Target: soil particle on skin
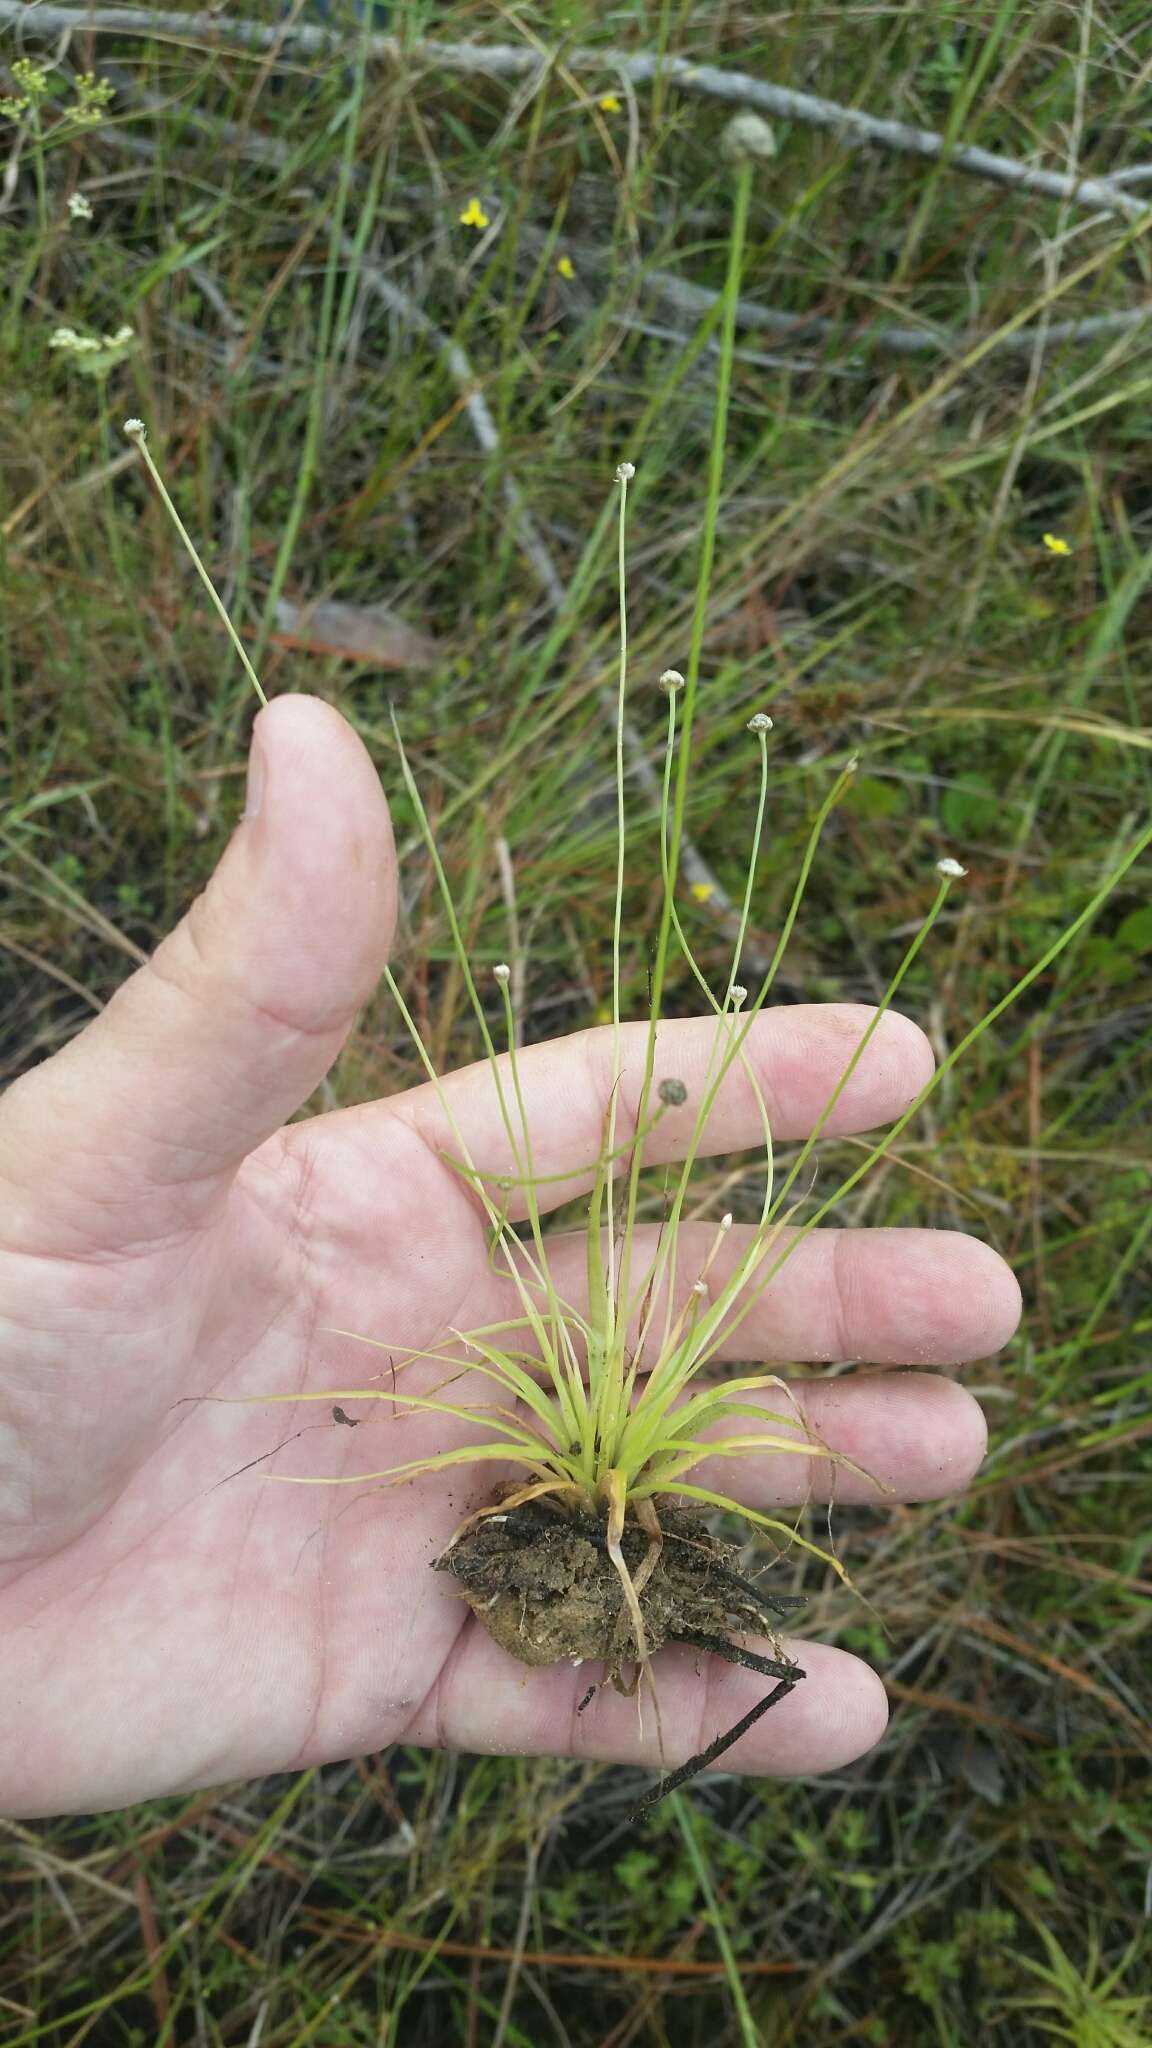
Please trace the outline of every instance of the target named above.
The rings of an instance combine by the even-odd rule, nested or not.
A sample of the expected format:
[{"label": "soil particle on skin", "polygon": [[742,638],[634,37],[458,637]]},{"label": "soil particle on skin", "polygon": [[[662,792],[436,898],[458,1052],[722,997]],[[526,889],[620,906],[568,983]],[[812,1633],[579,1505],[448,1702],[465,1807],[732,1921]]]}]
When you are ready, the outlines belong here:
[{"label": "soil particle on skin", "polygon": [[[618,1572],[607,1554],[605,1521],[535,1500],[471,1524],[435,1565],[452,1574],[462,1595],[492,1638],[520,1662],[544,1667],[565,1660],[604,1660],[614,1671],[638,1654]],[[735,1571],[736,1550],[713,1536],[699,1517],[665,1499],[655,1503],[664,1543],[638,1598],[650,1653],[669,1641],[766,1633],[778,1603]],[[626,1523],[620,1547],[634,1580],[651,1557],[650,1537],[637,1523]]]}]

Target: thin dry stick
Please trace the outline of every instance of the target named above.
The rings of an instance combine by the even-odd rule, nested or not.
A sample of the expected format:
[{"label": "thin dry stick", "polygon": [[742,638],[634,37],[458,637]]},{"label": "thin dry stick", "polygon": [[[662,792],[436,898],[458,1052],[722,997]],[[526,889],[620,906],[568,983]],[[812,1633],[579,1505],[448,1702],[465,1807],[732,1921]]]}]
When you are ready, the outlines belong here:
[{"label": "thin dry stick", "polygon": [[[802,373],[817,374],[824,378],[860,378],[867,374],[863,367],[842,363],[830,363],[820,355],[765,353],[761,351],[738,347],[733,349],[733,361],[752,367],[786,371],[791,375]],[[626,312],[609,309],[605,316],[623,330],[640,334],[659,341],[669,342],[682,349],[689,337],[684,328],[640,319]],[[713,358],[720,353],[720,343],[710,337],[702,352],[706,358]]]},{"label": "thin dry stick", "polygon": [[[427,339],[439,355],[464,396],[464,408],[479,445],[487,454],[500,454],[500,434],[467,356],[455,341],[438,329],[403,289],[374,265],[363,264],[361,273],[368,288]],[[550,606],[559,614],[568,600],[565,585],[514,478],[506,475],[502,487],[516,537]],[[741,921],[729,895],[686,834],[681,843],[681,867],[690,885],[724,936],[737,940]],[[631,772],[656,816],[662,811],[662,782],[647,755],[643,739],[630,722],[624,721],[624,739]],[[769,963],[758,955],[751,940],[746,936],[742,961],[747,971],[763,976]],[[617,713],[614,689],[605,686],[599,694],[614,724]],[[351,243],[345,245],[345,254],[353,256]]]},{"label": "thin dry stick", "polygon": [[[1078,178],[973,146],[948,147],[942,135],[749,76],[671,56],[634,55],[611,49],[581,49],[564,54],[567,69],[617,75],[635,88],[659,80],[676,85],[681,91],[753,108],[764,114],[828,129],[847,145],[875,145],[933,160],[945,158],[951,168],[976,177],[1066,200],[1076,205],[1135,218],[1145,211],[1145,205],[1106,177]],[[134,35],[169,35],[181,41],[264,49],[274,45],[309,55],[346,48],[348,37],[337,30],[301,23],[271,27],[233,17],[139,9],[89,9],[0,0],[0,24],[9,24],[38,38],[72,29]],[[418,41],[405,50],[393,36],[375,35],[368,40],[371,56],[399,64],[402,60],[469,75],[521,78],[546,71],[555,61],[554,53],[516,46]]]},{"label": "thin dry stick", "polygon": [[[1064,343],[1080,343],[1152,322],[1152,300],[1133,308],[1023,328],[994,341],[996,350],[1026,353]],[[739,327],[769,331],[776,337],[807,342],[851,333],[857,322],[849,315],[838,321],[825,317],[785,312],[742,299],[737,302],[736,320]],[[962,354],[982,339],[978,332],[941,329],[872,329],[862,325],[859,336],[862,345],[896,354]],[[643,287],[670,307],[694,316],[707,314],[721,294],[664,272],[652,271],[643,278]],[[584,255],[595,264],[598,252],[586,251]],[[580,251],[572,252],[578,264]]]}]

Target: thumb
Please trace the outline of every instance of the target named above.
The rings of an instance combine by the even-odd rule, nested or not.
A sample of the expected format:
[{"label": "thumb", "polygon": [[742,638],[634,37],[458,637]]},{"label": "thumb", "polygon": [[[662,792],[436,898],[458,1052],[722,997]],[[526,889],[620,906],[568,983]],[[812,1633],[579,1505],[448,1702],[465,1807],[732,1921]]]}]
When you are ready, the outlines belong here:
[{"label": "thumb", "polygon": [[372,762],[358,737],[335,710],[318,699],[293,694],[273,701],[256,719],[249,763],[249,807],[206,889],[180,924],[74,1041],[10,1088],[0,1104],[0,1176],[7,1185],[5,1237],[39,1251],[80,1252],[95,1244],[108,1250],[194,1227],[214,1208],[244,1156],[282,1125],[326,1074],[385,963],[395,920],[395,858],[387,807]]}]

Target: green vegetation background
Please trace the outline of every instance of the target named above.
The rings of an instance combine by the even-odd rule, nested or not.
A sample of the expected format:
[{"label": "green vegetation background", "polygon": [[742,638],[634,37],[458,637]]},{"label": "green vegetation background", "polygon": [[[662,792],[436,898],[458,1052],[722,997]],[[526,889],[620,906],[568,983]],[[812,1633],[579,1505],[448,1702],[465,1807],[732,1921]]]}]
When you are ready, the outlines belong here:
[{"label": "green vegetation background", "polygon": [[[636,726],[656,752],[664,709],[647,681],[684,656],[716,368],[706,296],[723,278],[732,183],[718,145],[733,106],[662,80],[632,87],[609,54],[669,51],[944,134],[943,163],[782,120],[753,198],[744,298],[810,325],[742,328],[689,829],[720,882],[738,885],[755,789],[743,723],[759,707],[777,719],[770,845],[755,905],[760,937],[772,935],[814,804],[850,752],[863,764],[825,840],[783,994],[871,1000],[926,904],[933,860],[953,853],[969,867],[904,1002],[946,1049],[1066,923],[1149,810],[1152,317],[1054,337],[1048,325],[1150,307],[1149,247],[1137,218],[964,175],[947,157],[961,143],[1088,175],[1152,161],[1147,7],[1020,0],[762,7],[719,0],[393,9],[403,52],[368,57],[346,12],[338,51],[242,47],[234,32],[74,33],[64,48],[0,30],[0,56],[55,64],[46,93],[4,125],[19,165],[4,194],[0,686],[4,724],[2,1073],[10,1077],[77,1031],[204,883],[238,812],[250,693],[119,428],[137,413],[269,688],[326,694],[357,725],[380,763],[406,856],[399,966],[439,1063],[477,1050],[397,774],[388,707],[395,706],[481,961],[506,954],[509,871],[527,959],[524,1031],[536,1037],[591,1022],[604,998],[611,895],[612,536],[599,521],[616,461],[634,459],[631,586]],[[425,2044],[1035,2043],[1124,2048],[1151,2038],[1132,1948],[1147,1921],[1152,1832],[1147,1766],[1151,914],[1145,869],[995,1032],[846,1209],[846,1220],[966,1227],[997,1244],[1023,1279],[1027,1322],[1006,1357],[969,1368],[993,1429],[989,1464],[965,1501],[838,1516],[837,1540],[890,1634],[836,1587],[811,1586],[810,1629],[873,1656],[891,1687],[894,1718],[881,1750],[833,1779],[774,1785],[720,1777],[631,1833],[627,1773],[402,1752],[110,1816],[1,1831],[0,2043]],[[331,1106],[419,1079],[399,1020],[378,1002],[321,1093]],[[554,52],[548,72],[509,80],[437,62],[421,35]],[[659,878],[654,849],[629,875],[629,978],[639,1009]],[[721,975],[727,954],[709,902],[685,903],[702,959]],[[511,484],[555,562],[558,591],[524,551]],[[348,614],[283,610],[332,601],[374,611],[350,655]],[[499,446],[479,446],[465,400],[484,396]],[[93,70],[115,90],[102,110],[68,81]],[[248,0],[245,20],[280,25],[272,0]],[[727,1197],[752,1210],[754,1164]],[[53,333],[116,337],[79,352]],[[1024,331],[966,360],[1012,320]]]}]

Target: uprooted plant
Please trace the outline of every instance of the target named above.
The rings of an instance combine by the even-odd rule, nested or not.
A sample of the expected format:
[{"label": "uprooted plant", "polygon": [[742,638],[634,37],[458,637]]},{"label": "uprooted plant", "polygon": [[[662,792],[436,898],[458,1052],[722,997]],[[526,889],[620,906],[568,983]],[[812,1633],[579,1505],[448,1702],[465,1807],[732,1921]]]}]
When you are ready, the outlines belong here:
[{"label": "uprooted plant", "polygon": [[[745,1506],[733,1491],[700,1482],[699,1467],[772,1453],[849,1463],[814,1436],[781,1373],[747,1369],[727,1379],[704,1378],[795,1249],[889,1148],[966,1049],[1038,978],[1092,916],[1149,842],[1146,832],[1115,865],[1088,904],[1000,1002],[970,1029],[899,1119],[829,1195],[810,1203],[804,1181],[815,1144],[963,869],[950,857],[937,861],[938,888],[809,1138],[778,1175],[768,1112],[746,1045],[768,999],[800,910],[818,840],[856,765],[850,760],[833,778],[817,810],[773,955],[754,992],[739,982],[763,846],[772,718],[757,711],[746,722],[759,753],[759,790],[730,971],[717,995],[693,953],[677,905],[703,633],[720,499],[731,331],[725,337],[693,629],[686,673],[664,671],[667,711],[659,823],[660,917],[652,954],[643,1074],[633,1102],[624,1109],[622,949],[628,848],[626,720],[628,673],[625,543],[630,462],[617,468],[620,653],[615,729],[616,866],[611,957],[612,1078],[597,1157],[586,1162],[585,1289],[579,1304],[560,1293],[551,1269],[538,1194],[550,1176],[538,1172],[519,1066],[509,964],[493,969],[504,1025],[497,1045],[428,816],[397,731],[400,769],[442,897],[453,952],[487,1057],[509,1159],[495,1172],[473,1156],[402,990],[390,969],[385,978],[453,1137],[450,1162],[481,1206],[490,1231],[491,1259],[512,1284],[519,1313],[498,1324],[453,1329],[443,1350],[403,1351],[385,1333],[336,1331],[388,1353],[387,1384],[257,1397],[270,1402],[382,1401],[466,1423],[470,1439],[416,1460],[337,1479],[276,1477],[293,1484],[394,1485],[421,1475],[494,1463],[501,1471],[494,1495],[472,1511],[437,1562],[494,1640],[526,1665],[588,1661],[624,1691],[640,1685],[661,1645],[679,1641],[776,1681],[744,1717],[645,1797],[644,1807],[720,1754],[805,1675],[777,1638],[776,1622],[801,1602],[739,1572],[736,1549],[713,1534],[704,1517],[718,1511],[820,1559],[846,1579],[839,1559],[785,1522]],[[723,1088],[737,1069],[759,1109],[765,1182],[758,1220],[735,1263],[723,1257],[733,1217],[720,1216],[706,1257],[684,1291],[677,1249],[707,1125]],[[655,1252],[641,1254],[638,1219],[648,1195],[644,1145],[665,1115],[689,1096],[682,1077],[659,1071],[659,1021],[676,950],[694,978],[716,1026],[680,1166],[666,1172]],[[138,420],[127,424],[262,701],[263,690],[166,493]],[[402,1385],[404,1369],[418,1361],[444,1369],[439,1382],[417,1394]],[[454,1386],[475,1373],[493,1390],[486,1406],[452,1398]],[[747,1638],[768,1640],[769,1655],[747,1647]]]}]

